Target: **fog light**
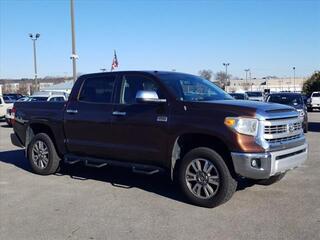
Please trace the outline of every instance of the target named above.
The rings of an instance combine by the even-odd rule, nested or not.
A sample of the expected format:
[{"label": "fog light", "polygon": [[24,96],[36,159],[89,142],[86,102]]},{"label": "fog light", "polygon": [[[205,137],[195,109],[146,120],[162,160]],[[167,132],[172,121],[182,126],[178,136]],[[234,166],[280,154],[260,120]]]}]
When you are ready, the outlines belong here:
[{"label": "fog light", "polygon": [[253,167],[257,167],[257,163],[256,159],[253,159],[251,162],[251,166]]},{"label": "fog light", "polygon": [[256,158],[257,159],[252,159],[251,162],[251,166],[255,168],[260,168],[261,166],[261,160]]}]

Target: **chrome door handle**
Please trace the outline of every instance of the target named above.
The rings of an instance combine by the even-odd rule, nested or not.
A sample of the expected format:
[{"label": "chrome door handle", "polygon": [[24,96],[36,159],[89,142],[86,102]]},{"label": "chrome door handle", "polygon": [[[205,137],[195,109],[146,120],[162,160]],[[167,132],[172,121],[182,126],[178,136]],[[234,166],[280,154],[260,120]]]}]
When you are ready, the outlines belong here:
[{"label": "chrome door handle", "polygon": [[115,111],[111,113],[113,114],[111,115],[118,116],[126,116],[126,112]]},{"label": "chrome door handle", "polygon": [[74,109],[67,109],[66,112],[71,114],[75,114],[78,113],[78,110]]}]

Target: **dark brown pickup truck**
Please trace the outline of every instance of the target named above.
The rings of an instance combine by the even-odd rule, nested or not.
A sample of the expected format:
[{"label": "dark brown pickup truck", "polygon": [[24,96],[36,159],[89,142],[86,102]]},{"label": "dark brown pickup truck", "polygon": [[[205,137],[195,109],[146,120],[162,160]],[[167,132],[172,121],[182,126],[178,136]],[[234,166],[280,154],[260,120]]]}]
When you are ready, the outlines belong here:
[{"label": "dark brown pickup truck", "polygon": [[281,179],[287,171],[300,165],[307,159],[307,146],[298,112],[289,106],[251,101],[238,101],[210,82],[199,77],[183,73],[152,71],[126,71],[83,75],[76,82],[68,101],[64,103],[44,102],[15,102],[13,112],[15,112],[14,133],[11,137],[14,144],[25,148],[27,157],[34,172],[44,175],[56,172],[62,159],[67,164],[82,162],[88,166],[101,167],[108,165],[130,166],[134,172],[152,174],[164,170],[170,173],[172,179],[176,181],[189,201],[199,206],[214,207],[227,201],[236,190],[239,177],[259,180],[269,184]]}]

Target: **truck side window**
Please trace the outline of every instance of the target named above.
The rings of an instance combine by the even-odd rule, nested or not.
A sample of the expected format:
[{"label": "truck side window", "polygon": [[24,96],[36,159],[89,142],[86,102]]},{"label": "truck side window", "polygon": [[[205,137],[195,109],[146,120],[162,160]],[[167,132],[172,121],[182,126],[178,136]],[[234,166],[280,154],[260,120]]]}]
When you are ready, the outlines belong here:
[{"label": "truck side window", "polygon": [[142,90],[151,91],[155,91],[158,95],[159,98],[164,98],[164,96],[161,92],[158,85],[152,80],[143,76],[135,75],[125,75],[127,76],[123,76],[121,87],[120,98],[120,103],[123,104],[132,104],[136,103],[136,96],[137,92]]},{"label": "truck side window", "polygon": [[83,84],[79,98],[80,101],[90,102],[97,103],[111,103],[112,101],[113,90],[115,82],[115,77],[113,76],[108,76],[104,77],[95,77],[86,79]]}]

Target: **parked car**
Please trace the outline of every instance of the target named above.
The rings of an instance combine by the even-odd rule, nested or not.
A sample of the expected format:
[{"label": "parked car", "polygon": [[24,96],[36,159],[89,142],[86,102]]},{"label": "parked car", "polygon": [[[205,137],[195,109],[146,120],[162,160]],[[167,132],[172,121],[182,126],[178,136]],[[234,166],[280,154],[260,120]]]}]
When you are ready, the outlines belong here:
[{"label": "parked car", "polygon": [[3,94],[3,96],[6,96],[10,98],[15,101],[23,97],[25,97],[21,94],[15,93],[10,93],[6,94]]},{"label": "parked car", "polygon": [[288,105],[294,107],[299,113],[300,118],[303,125],[303,129],[306,134],[308,131],[308,120],[307,107],[304,103],[302,95],[298,93],[290,93],[286,92],[288,93],[273,93],[268,96],[267,101],[267,102],[272,103],[276,103]]},{"label": "parked car", "polygon": [[4,118],[6,114],[7,110],[7,108],[12,107],[10,106],[14,106],[13,105],[14,100],[7,96],[1,96],[0,94],[0,119]]},{"label": "parked car", "polygon": [[258,91],[247,91],[246,94],[248,95],[249,99],[249,100],[258,101],[264,101],[264,97],[262,92]]},{"label": "parked car", "polygon": [[234,99],[239,100],[249,100],[248,95],[245,93],[229,93]]},{"label": "parked car", "polygon": [[56,95],[40,94],[36,94],[38,95],[33,95],[29,97],[28,101],[32,102],[37,101],[44,102],[42,101],[57,102],[63,102],[67,100],[67,96],[65,95]]},{"label": "parked car", "polygon": [[[15,114],[13,110],[12,112],[13,106],[13,105],[9,107],[8,106],[7,111],[5,117],[5,119],[8,125],[9,126],[11,127],[13,123],[14,115]],[[21,97],[23,98],[19,98],[16,102],[21,102],[28,101],[29,99],[29,97]]]},{"label": "parked car", "polygon": [[166,170],[190,202],[203,207],[214,207],[229,200],[236,190],[238,176],[257,180],[264,184],[271,184],[283,178],[286,172],[302,164],[307,158],[307,145],[298,112],[289,106],[259,102],[232,100],[231,96],[209,81],[193,75],[174,72],[150,71],[122,71],[82,75],[76,82],[67,103],[61,102],[15,102],[14,132],[11,136],[12,143],[26,149],[27,158],[34,172],[43,175],[55,173],[61,161],[70,164],[81,162],[88,166],[100,168],[108,165],[129,166],[134,172],[151,175]]},{"label": "parked car", "polygon": [[320,92],[313,92],[310,97],[307,105],[309,111],[313,111],[315,109],[320,109]]}]

